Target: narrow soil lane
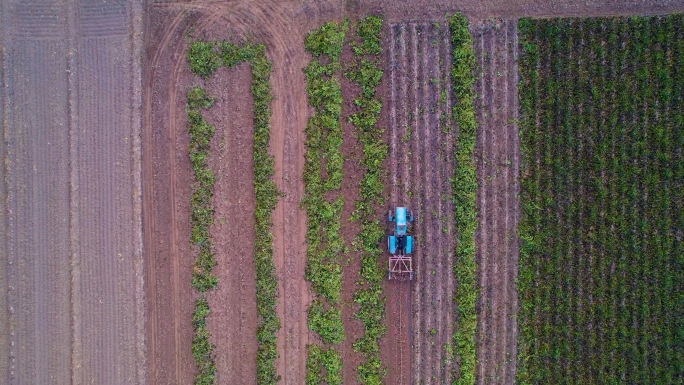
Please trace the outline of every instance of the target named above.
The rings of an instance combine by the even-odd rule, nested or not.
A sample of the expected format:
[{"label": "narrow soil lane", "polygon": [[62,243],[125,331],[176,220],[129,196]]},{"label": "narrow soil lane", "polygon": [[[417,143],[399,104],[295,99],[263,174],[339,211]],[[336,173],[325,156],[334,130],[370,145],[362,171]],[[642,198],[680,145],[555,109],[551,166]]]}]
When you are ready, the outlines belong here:
[{"label": "narrow soil lane", "polygon": [[[449,381],[454,367],[451,343],[455,310],[452,300],[454,285],[452,268],[454,244],[453,210],[449,177],[453,174],[451,149],[448,144],[453,143],[453,128],[449,126],[451,91],[448,79],[450,56],[447,28],[443,23],[426,21],[391,24],[389,32],[390,89],[387,95],[390,113],[390,160],[394,177],[389,210],[397,205],[412,208],[416,218],[410,232],[415,236],[414,279],[411,283],[386,283],[388,315],[388,347],[385,351],[389,383],[444,383]],[[411,286],[408,306],[401,305],[407,301],[405,285]]]},{"label": "narrow soil lane", "polygon": [[517,79],[516,62],[517,58],[516,21],[502,20],[488,20],[472,25],[478,68],[478,76],[475,88],[479,95],[475,105],[479,111],[477,141],[475,156],[479,189],[477,195],[479,222],[476,234],[476,256],[480,289],[480,297],[478,307],[478,321],[477,350],[478,360],[477,383],[513,384],[514,380],[516,349],[516,332],[515,315],[517,311],[517,295],[515,289],[515,280],[517,269],[517,216],[518,212],[517,191],[518,181],[517,162]]}]

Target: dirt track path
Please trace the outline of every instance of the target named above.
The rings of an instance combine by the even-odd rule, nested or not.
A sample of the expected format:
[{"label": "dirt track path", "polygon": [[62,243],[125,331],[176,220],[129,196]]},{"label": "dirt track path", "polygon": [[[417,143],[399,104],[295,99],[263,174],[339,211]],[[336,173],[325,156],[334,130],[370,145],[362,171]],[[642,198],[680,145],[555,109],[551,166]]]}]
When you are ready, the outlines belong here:
[{"label": "dirt track path", "polygon": [[113,2],[85,1],[77,2],[9,1],[2,4],[3,72],[3,108],[5,183],[6,241],[2,261],[3,286],[9,288],[0,321],[6,328],[7,360],[0,360],[0,370],[8,383],[143,383],[145,373],[144,354],[144,315],[140,213],[139,145],[140,65],[139,59],[140,2]]},{"label": "dirt track path", "polygon": [[412,230],[415,237],[414,269],[416,274],[408,292],[403,287],[410,284],[388,282],[384,288],[387,294],[389,350],[382,359],[388,366],[388,383],[398,384],[419,383],[447,383],[454,368],[448,353],[453,331],[454,306],[451,299],[454,288],[451,256],[454,248],[453,207],[451,203],[451,189],[448,179],[452,174],[450,145],[453,135],[442,132],[446,127],[451,97],[448,77],[450,53],[446,26],[426,21],[394,24],[390,26],[388,58],[391,73],[388,100],[390,115],[390,160],[392,181],[390,207],[405,205],[413,209],[416,217]]},{"label": "dirt track path", "polygon": [[477,383],[514,383],[515,376],[517,325],[515,315],[517,311],[517,293],[515,289],[515,279],[517,275],[518,245],[517,238],[518,206],[518,129],[515,121],[518,115],[517,92],[518,77],[517,70],[517,20],[490,20],[472,25],[478,73],[475,91],[479,96],[474,102],[477,111],[478,129],[475,155],[478,181],[477,203],[479,224],[475,235],[480,295],[478,307],[477,350],[478,360]]},{"label": "dirt track path", "polygon": [[[306,225],[304,213],[299,209],[303,188],[301,177],[303,162],[303,130],[308,114],[302,69],[308,59],[303,50],[303,38],[290,20],[297,18],[293,10],[262,1],[243,4],[178,3],[154,5],[152,20],[171,20],[171,22],[150,22],[149,26],[170,25],[165,29],[157,32],[162,42],[151,57],[153,72],[149,74],[147,91],[148,101],[146,134],[150,143],[169,140],[171,147],[162,150],[162,155],[155,155],[156,147],[148,147],[146,174],[158,180],[148,185],[148,245],[155,245],[152,235],[160,236],[157,226],[164,224],[170,246],[159,245],[148,255],[151,321],[150,334],[151,381],[158,383],[187,383],[192,372],[190,349],[192,330],[188,327],[192,305],[192,293],[184,273],[192,263],[185,255],[187,211],[187,192],[182,189],[165,191],[163,185],[180,186],[188,183],[189,172],[168,173],[168,168],[187,167],[185,146],[175,132],[183,126],[182,117],[184,92],[190,85],[184,57],[184,44],[174,44],[191,25],[195,35],[210,39],[228,39],[232,33],[252,36],[253,40],[266,43],[268,58],[274,63],[271,81],[273,95],[271,128],[271,152],[275,158],[275,179],[278,189],[284,193],[274,213],[274,258],[279,279],[278,315],[282,326],[278,341],[278,371],[284,383],[300,384],[304,381],[305,351],[308,335],[305,310],[310,298],[304,278],[305,246],[299,241],[304,239]],[[218,357],[235,346],[254,344],[254,332],[247,328],[241,333],[215,333]],[[226,297],[219,292],[254,292],[253,270],[240,280],[222,279],[216,298]],[[217,359],[218,376],[232,379],[254,370],[254,358],[241,357],[244,369],[231,369],[231,359]],[[164,303],[172,306],[174,324],[170,327],[156,321],[163,316]],[[163,217],[164,207],[178,207],[175,221]],[[169,104],[160,104],[150,96],[155,94],[168,96]],[[221,328],[237,328],[236,322],[231,319],[222,319]],[[151,129],[153,119],[162,127],[168,127],[168,134]],[[166,158],[165,164],[153,165],[152,160],[161,156]],[[247,295],[238,302],[254,302],[254,296]],[[216,272],[222,276],[227,266],[219,265]],[[170,332],[176,337],[172,340],[162,337]],[[243,155],[251,158],[251,146]],[[175,352],[170,360],[165,352]],[[254,30],[255,25],[268,26]],[[216,242],[227,241],[219,237]]]}]

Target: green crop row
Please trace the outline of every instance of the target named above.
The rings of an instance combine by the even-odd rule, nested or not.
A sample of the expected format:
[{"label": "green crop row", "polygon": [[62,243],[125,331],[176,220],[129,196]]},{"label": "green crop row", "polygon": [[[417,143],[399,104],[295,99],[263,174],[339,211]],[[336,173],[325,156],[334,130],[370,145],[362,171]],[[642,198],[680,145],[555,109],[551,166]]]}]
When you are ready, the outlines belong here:
[{"label": "green crop row", "polygon": [[455,173],[452,186],[454,197],[457,235],[456,258],[454,264],[454,271],[457,287],[455,298],[457,305],[457,321],[453,338],[459,365],[459,373],[455,378],[454,384],[470,385],[475,382],[476,359],[475,342],[476,320],[476,304],[479,293],[476,278],[474,235],[477,225],[475,198],[477,183],[473,157],[477,125],[474,114],[472,89],[474,81],[475,61],[472,38],[470,32],[467,18],[457,12],[449,20],[453,52],[451,76],[456,101],[453,107],[453,118],[458,127],[458,134],[455,143]]},{"label": "green crop row", "polygon": [[519,22],[521,50],[520,65],[521,211],[518,291],[520,297],[517,381],[522,384],[551,383],[680,383],[684,374],[684,346],[678,343],[684,336],[682,317],[684,274],[684,210],[684,154],[684,76],[681,67],[684,50],[684,15],[621,18],[523,19]]},{"label": "green crop row", "polygon": [[[342,171],[343,158],[341,150],[342,132],[340,123],[342,99],[339,77],[341,69],[340,58],[347,25],[328,22],[308,34],[304,40],[305,49],[314,57],[304,69],[308,102],[315,112],[309,119],[305,131],[304,195],[302,202],[307,214],[307,258],[305,277],[310,283],[316,297],[308,311],[308,323],[311,330],[317,333],[324,344],[338,344],[345,336],[339,306],[342,276],[341,265],[341,255],[344,249],[344,243],[340,233],[343,198],[339,193],[343,176]],[[331,347],[324,351],[317,345],[311,345],[307,351],[307,383],[319,383],[322,379],[320,375],[321,365],[325,366],[329,383],[338,383],[339,371],[334,372],[334,357],[341,364],[338,353]],[[336,197],[326,200],[325,192]]]},{"label": "green crop row", "polygon": [[[342,362],[339,354],[334,348],[323,349],[318,345],[312,344],[307,346],[306,376],[305,385],[317,385],[323,383],[330,385],[340,385],[343,383],[342,378]],[[323,368],[325,371],[323,374]]]},{"label": "green crop row", "polygon": [[210,273],[216,263],[209,234],[209,227],[213,222],[212,190],[214,185],[214,176],[207,162],[209,151],[210,142],[215,130],[213,126],[207,123],[202,116],[201,110],[210,108],[214,101],[202,88],[195,86],[188,91],[186,112],[188,121],[189,145],[188,150],[195,181],[192,185],[192,194],[190,200],[190,214],[191,228],[190,243],[199,249],[192,273],[192,284],[195,289],[202,294],[196,302],[193,317],[194,335],[192,345],[192,352],[198,371],[194,380],[195,384],[213,384],[216,368],[212,354],[213,346],[209,341],[209,333],[205,327],[205,320],[210,312],[206,299],[203,293],[216,286],[218,279]]},{"label": "green crop row", "polygon": [[[204,42],[192,42],[186,55],[191,71],[207,79],[220,66],[232,67],[248,60],[251,66],[252,80],[251,90],[253,99],[254,129],[253,146],[255,209],[255,234],[254,253],[256,288],[256,298],[258,321],[256,335],[258,346],[256,361],[258,384],[275,384],[279,379],[276,373],[274,361],[277,357],[276,344],[276,334],[281,326],[276,314],[277,279],[272,258],[272,225],[271,214],[277,202],[277,191],[273,181],[274,165],[273,157],[268,154],[270,131],[269,123],[271,114],[270,105],[272,97],[270,90],[270,80],[271,64],[266,57],[264,44],[248,44],[238,45],[224,41]],[[205,180],[213,186],[213,177],[206,167],[207,151],[213,128],[209,129],[204,121],[200,120],[195,134],[191,131],[191,160],[196,177],[199,182]],[[209,251],[207,259],[197,264],[193,272],[193,285],[201,292],[216,285],[216,279],[204,272],[215,265],[213,255]],[[199,93],[200,88],[194,87],[189,95],[189,111],[197,111],[199,107],[208,108],[212,101]],[[200,251],[207,244],[210,251],[207,226],[197,229],[193,227],[192,240],[200,246]],[[196,215],[208,224],[211,223],[213,212],[209,206],[198,206],[197,215],[193,207],[191,219]],[[211,188],[198,190],[198,194],[193,194],[192,202],[204,205],[211,202]],[[196,339],[198,347],[208,344],[208,334],[202,326],[201,334],[196,327]],[[193,151],[193,135],[203,152]],[[201,383],[213,383],[213,370],[210,382],[208,378]],[[209,352],[201,357],[211,357]],[[193,342],[193,354],[195,350]]]},{"label": "green crop row", "polygon": [[388,155],[388,149],[382,138],[383,129],[377,126],[382,104],[380,98],[376,96],[376,89],[380,82],[383,73],[379,61],[382,51],[380,47],[382,19],[376,16],[369,16],[360,21],[356,29],[356,39],[351,42],[354,59],[344,76],[361,88],[361,92],[354,101],[357,110],[348,119],[356,127],[363,152],[361,163],[364,167],[364,172],[359,185],[359,198],[356,203],[355,217],[360,221],[361,230],[358,239],[361,249],[361,265],[359,286],[354,295],[354,301],[359,307],[354,317],[360,320],[364,328],[364,335],[353,344],[353,349],[364,356],[364,361],[357,369],[359,382],[363,384],[380,384],[386,372],[382,366],[378,341],[386,333],[385,316],[385,301],[381,284],[384,272],[379,263],[382,253],[377,240],[384,236],[384,230],[380,225],[378,219],[381,215],[380,209],[384,196],[384,162]]}]

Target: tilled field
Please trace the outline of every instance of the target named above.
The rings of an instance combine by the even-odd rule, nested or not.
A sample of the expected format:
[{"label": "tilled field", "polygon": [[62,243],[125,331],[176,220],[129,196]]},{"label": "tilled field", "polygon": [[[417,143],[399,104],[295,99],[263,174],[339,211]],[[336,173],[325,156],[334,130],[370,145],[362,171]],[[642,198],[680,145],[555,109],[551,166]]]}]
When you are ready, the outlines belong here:
[{"label": "tilled field", "polygon": [[388,65],[390,70],[388,93],[385,97],[388,101],[390,134],[390,207],[407,206],[417,215],[410,230],[415,237],[415,253],[413,257],[415,274],[412,282],[388,282],[385,286],[387,297],[387,341],[391,348],[383,359],[388,365],[388,382],[395,384],[422,383],[447,383],[455,367],[451,347],[455,309],[452,297],[454,292],[453,255],[455,244],[452,197],[449,179],[453,174],[452,159],[452,143],[454,135],[448,125],[451,101],[449,66],[451,59],[448,27],[442,24],[429,22],[393,23],[389,29]]},{"label": "tilled field", "polygon": [[[277,370],[283,384],[302,384],[305,376],[306,345],[310,339],[305,315],[311,297],[304,279],[306,218],[301,209],[304,133],[308,111],[302,69],[309,59],[302,45],[304,33],[326,21],[382,12],[387,24],[384,117],[391,132],[390,205],[407,205],[418,215],[411,232],[417,237],[414,282],[386,282],[388,332],[382,344],[382,363],[389,369],[385,383],[447,383],[457,368],[450,343],[454,331],[453,222],[450,183],[453,133],[442,133],[451,100],[448,72],[450,52],[442,15],[461,10],[470,19],[481,76],[476,85],[479,130],[477,152],[479,229],[476,237],[480,299],[478,313],[478,383],[514,383],[517,298],[513,286],[517,272],[517,126],[516,21],[480,21],[491,17],[620,15],[684,11],[682,2],[532,0],[374,1],[147,1],[144,31],[141,0],[7,1],[0,3],[3,84],[0,107],[4,131],[0,191],[0,376],[7,383],[191,383],[194,372],[191,318],[195,295],[190,285],[192,262],[188,241],[189,168],[184,127],[185,92],[193,82],[185,63],[185,37],[219,39],[243,34],[267,45],[267,56],[273,63],[271,152],[275,158],[275,182],[283,194],[273,215],[274,259],[279,279],[278,315],[282,326],[278,336]],[[229,108],[250,108],[234,100],[248,99],[244,67],[234,74],[236,92],[223,98],[227,113],[213,118],[232,120],[223,133],[226,145],[233,144],[216,163],[226,178],[217,185],[217,219],[220,289],[214,293],[212,319],[220,378],[250,382],[254,368],[251,311],[253,292],[248,241],[234,258],[229,242],[233,232],[248,240],[249,175],[239,172],[251,159],[249,148],[250,116]],[[233,205],[232,196],[245,197],[243,209]],[[243,179],[237,184],[224,183],[237,174]],[[345,382],[352,376],[345,366]]]},{"label": "tilled field", "polygon": [[477,383],[513,383],[515,378],[517,323],[517,296],[515,285],[517,274],[518,248],[517,228],[519,205],[517,195],[519,190],[518,173],[519,143],[517,122],[518,110],[517,88],[518,82],[517,59],[517,20],[488,20],[471,26],[478,69],[475,91],[479,97],[475,99],[478,127],[476,150],[475,154],[479,189],[477,195],[478,229],[475,235],[476,253],[480,291],[478,314],[477,354],[478,358]]},{"label": "tilled field", "polygon": [[3,298],[0,320],[3,348],[0,370],[4,383],[144,383],[144,313],[139,164],[140,84],[139,42],[130,32],[139,32],[141,8],[140,2],[113,2],[9,1],[2,4],[3,70],[4,165],[3,230],[1,279]]},{"label": "tilled field", "polygon": [[[273,214],[274,260],[277,269],[280,297],[277,311],[281,324],[278,342],[279,359],[275,362],[283,384],[299,384],[304,381],[307,340],[306,308],[309,294],[304,279],[305,245],[296,239],[303,240],[306,224],[300,204],[302,194],[303,134],[307,113],[302,69],[306,62],[302,44],[303,37],[293,33],[295,15],[290,9],[265,2],[245,4],[159,3],[152,6],[150,29],[155,45],[148,57],[152,64],[146,89],[146,137],[151,145],[146,147],[143,172],[148,178],[146,228],[148,232],[148,291],[150,306],[150,383],[190,383],[194,370],[191,352],[192,334],[191,315],[195,295],[190,285],[190,271],[193,261],[188,249],[188,186],[190,171],[187,156],[187,133],[184,120],[185,94],[191,85],[204,81],[191,76],[185,60],[186,44],[174,43],[190,31],[207,40],[218,40],[247,35],[266,44],[268,58],[276,63],[291,63],[287,66],[274,65],[271,75],[272,93],[277,96],[272,105],[271,151],[275,159],[275,183],[283,194]],[[218,180],[214,192],[215,219],[212,234],[218,261],[213,273],[219,277],[217,289],[208,293],[212,313],[207,322],[215,345],[217,378],[249,382],[254,376],[256,365],[255,281],[252,249],[254,200],[252,182],[252,127],[249,66],[233,69],[221,69],[207,81],[207,91],[221,97],[205,116],[217,129],[211,151],[216,163],[211,163]],[[255,32],[253,25],[269,26]],[[274,22],[269,15],[281,15]]]}]

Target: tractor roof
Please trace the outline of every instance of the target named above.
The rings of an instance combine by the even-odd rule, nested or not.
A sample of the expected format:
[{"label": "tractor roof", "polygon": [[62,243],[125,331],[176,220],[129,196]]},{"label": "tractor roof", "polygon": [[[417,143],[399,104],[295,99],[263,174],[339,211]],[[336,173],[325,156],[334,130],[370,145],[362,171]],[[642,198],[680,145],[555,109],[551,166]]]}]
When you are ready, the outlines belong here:
[{"label": "tractor roof", "polygon": [[406,225],[406,208],[404,207],[397,207],[396,210],[396,221],[397,225]]}]

